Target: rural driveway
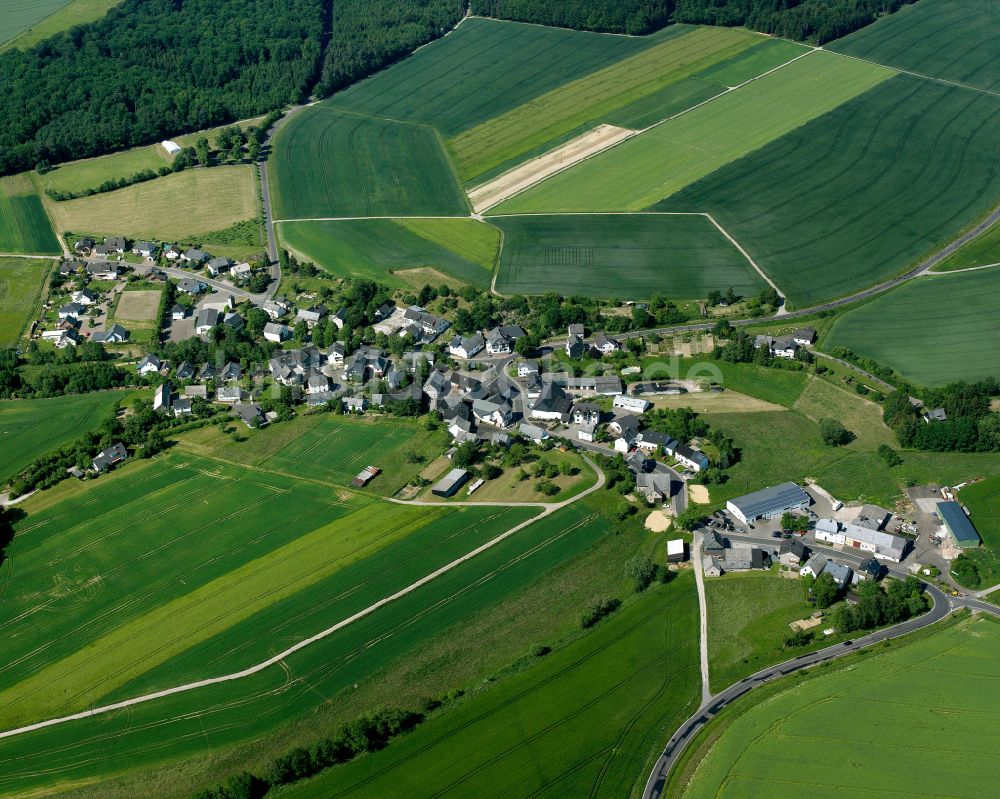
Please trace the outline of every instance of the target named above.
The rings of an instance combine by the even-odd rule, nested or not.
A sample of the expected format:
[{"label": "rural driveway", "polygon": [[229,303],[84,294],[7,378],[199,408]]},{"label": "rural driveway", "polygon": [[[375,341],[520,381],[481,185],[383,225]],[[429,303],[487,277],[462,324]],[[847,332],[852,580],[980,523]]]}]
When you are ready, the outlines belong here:
[{"label": "rural driveway", "polygon": [[[273,295],[269,286],[269,291],[261,294],[254,294],[235,286],[194,273],[189,270],[166,266],[163,270],[169,276],[180,280],[193,279],[206,284],[211,288],[221,293],[228,293],[233,295],[234,299],[241,301],[248,300],[258,306]],[[272,281],[271,286],[277,286]]]},{"label": "rural driveway", "polygon": [[[594,485],[574,497],[558,503],[546,503],[542,513],[528,519],[391,595],[384,598],[314,635],[300,641],[269,658],[240,671],[208,678],[180,685],[106,705],[0,732],[0,739],[13,737],[30,732],[127,708],[205,687],[246,678],[279,664],[293,654],[325,638],[420,588],[493,547],[525,528],[601,488],[606,480],[602,470],[589,459],[584,459],[599,476]],[[406,502],[391,500],[399,504],[463,504],[490,505],[498,503],[452,503]]]}]

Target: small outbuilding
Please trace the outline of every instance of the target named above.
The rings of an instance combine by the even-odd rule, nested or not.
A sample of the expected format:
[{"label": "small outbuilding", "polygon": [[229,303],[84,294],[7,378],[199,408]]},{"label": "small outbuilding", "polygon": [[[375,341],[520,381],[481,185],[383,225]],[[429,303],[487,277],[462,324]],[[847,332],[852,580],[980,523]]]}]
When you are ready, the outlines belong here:
[{"label": "small outbuilding", "polygon": [[432,493],[437,496],[445,498],[453,496],[469,479],[469,474],[467,470],[459,468],[453,469],[432,488]]}]

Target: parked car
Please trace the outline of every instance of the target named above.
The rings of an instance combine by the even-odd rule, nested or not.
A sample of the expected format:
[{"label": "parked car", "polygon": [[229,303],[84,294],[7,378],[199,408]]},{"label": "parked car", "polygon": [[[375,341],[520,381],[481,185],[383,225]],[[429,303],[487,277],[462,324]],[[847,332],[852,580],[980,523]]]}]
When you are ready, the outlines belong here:
[{"label": "parked car", "polygon": [[783,537],[783,535],[781,532],[775,531],[776,532],[772,532],[771,537],[773,538],[777,538],[779,539]]}]

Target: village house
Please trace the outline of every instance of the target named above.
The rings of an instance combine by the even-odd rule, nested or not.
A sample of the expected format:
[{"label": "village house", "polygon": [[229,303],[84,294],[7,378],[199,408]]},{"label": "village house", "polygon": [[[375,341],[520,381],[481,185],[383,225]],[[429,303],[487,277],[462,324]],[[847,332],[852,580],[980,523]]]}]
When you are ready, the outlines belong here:
[{"label": "village house", "polygon": [[155,355],[150,354],[144,357],[137,365],[136,370],[140,376],[145,376],[158,373],[161,368],[161,360]]},{"label": "village house", "polygon": [[597,353],[603,356],[610,355],[620,349],[620,345],[618,341],[609,337],[603,331],[597,333],[594,337],[593,348]]},{"label": "village house", "polygon": [[537,361],[533,360],[523,360],[518,363],[517,368],[517,374],[518,378],[525,378],[531,375],[539,375],[539,369]]},{"label": "village house", "polygon": [[99,473],[104,472],[113,466],[127,459],[128,455],[123,443],[119,442],[99,453],[96,457],[92,459],[92,466],[94,470]]},{"label": "village house", "polygon": [[91,340],[97,343],[110,344],[124,343],[128,341],[130,335],[128,330],[118,324],[114,324],[105,331],[97,331],[92,334]]},{"label": "village house", "polygon": [[449,354],[455,357],[466,359],[471,358],[485,348],[485,341],[481,333],[477,332],[469,336],[455,336],[450,343],[448,348]]},{"label": "village house", "polygon": [[221,274],[228,271],[231,265],[231,261],[227,258],[219,256],[209,260],[206,265],[206,269],[211,277],[217,277]]},{"label": "village house", "polygon": [[595,426],[600,422],[601,412],[600,407],[594,403],[584,402],[574,404],[572,411],[572,420],[574,424],[583,425]]},{"label": "village house", "polygon": [[264,325],[263,333],[266,340],[275,343],[281,343],[292,338],[293,332],[288,325],[270,322]]},{"label": "village house", "polygon": [[219,324],[219,311],[213,308],[203,307],[198,313],[195,319],[194,330],[199,335],[204,335],[211,331],[212,328]]},{"label": "village house", "polygon": [[189,248],[189,249],[180,254],[180,259],[187,264],[195,267],[199,266],[209,259],[209,255],[201,250],[196,248]]},{"label": "village house", "polygon": [[277,300],[267,300],[261,305],[261,309],[274,321],[275,321],[289,313],[290,307],[285,301]]},{"label": "village house", "polygon": [[119,265],[115,262],[103,261],[95,261],[86,263],[86,271],[89,277],[100,280],[107,280],[111,281],[119,279],[121,272]]},{"label": "village house", "polygon": [[155,243],[147,241],[136,241],[132,248],[132,253],[142,257],[152,259],[156,255],[157,247]]}]

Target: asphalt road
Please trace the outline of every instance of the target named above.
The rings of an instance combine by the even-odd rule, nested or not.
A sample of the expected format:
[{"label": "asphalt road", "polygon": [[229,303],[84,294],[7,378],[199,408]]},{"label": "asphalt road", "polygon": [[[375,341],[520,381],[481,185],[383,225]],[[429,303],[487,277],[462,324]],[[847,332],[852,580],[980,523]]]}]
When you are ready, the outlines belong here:
[{"label": "asphalt road", "polygon": [[[261,294],[253,294],[241,288],[197,274],[192,273],[192,271],[173,267],[165,267],[161,270],[169,276],[181,280],[194,279],[206,284],[211,288],[221,293],[232,294],[237,301],[249,300],[257,305],[270,298],[271,294],[267,293]],[[273,282],[271,286],[277,286]]]},{"label": "asphalt road", "polygon": [[[698,731],[734,701],[760,685],[802,669],[856,652],[864,647],[918,630],[943,619],[952,611],[953,606],[948,597],[935,587],[929,584],[924,587],[933,601],[933,606],[926,614],[894,626],[775,665],[761,670],[713,696],[682,724],[670,739],[654,767],[643,792],[643,799],[657,799],[661,796],[672,766]],[[987,604],[972,600],[977,608],[1000,616],[1000,609],[995,606],[977,607]],[[955,599],[955,604],[966,605]]]}]

